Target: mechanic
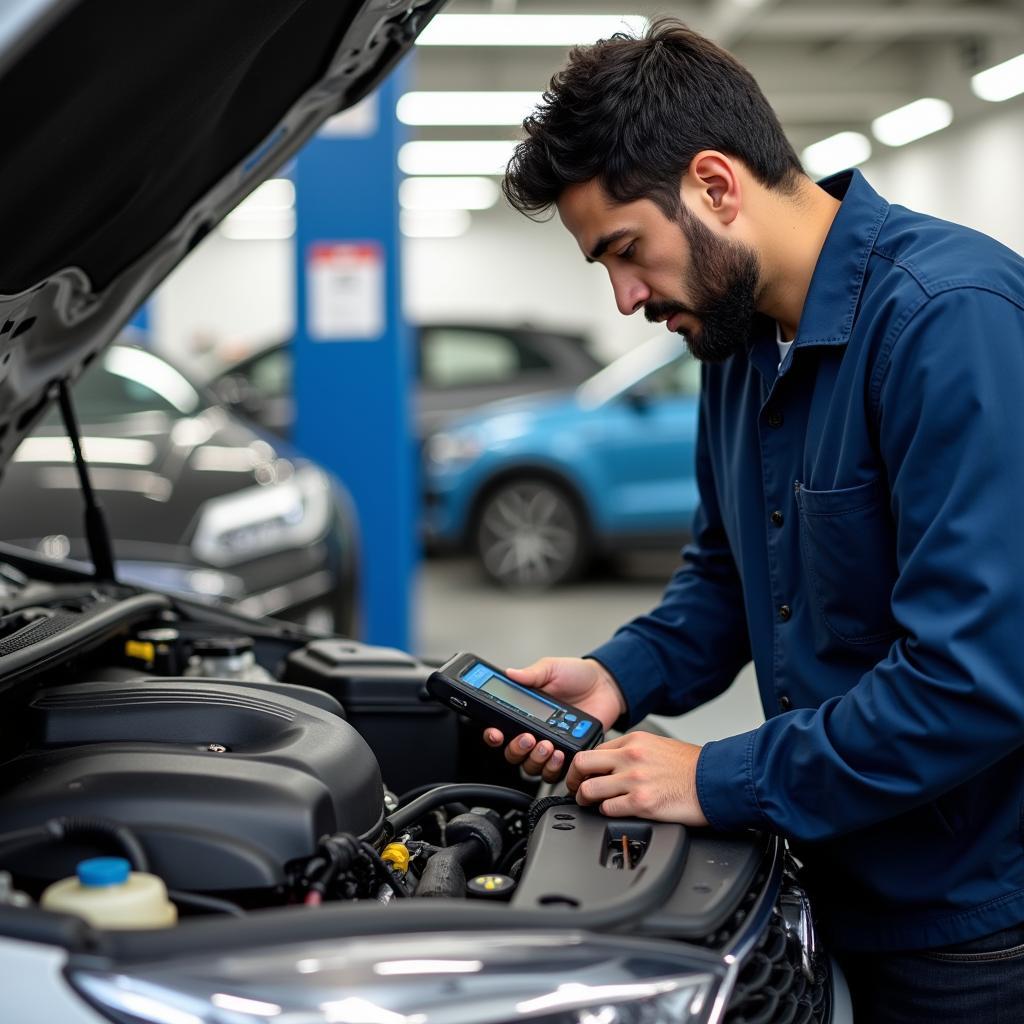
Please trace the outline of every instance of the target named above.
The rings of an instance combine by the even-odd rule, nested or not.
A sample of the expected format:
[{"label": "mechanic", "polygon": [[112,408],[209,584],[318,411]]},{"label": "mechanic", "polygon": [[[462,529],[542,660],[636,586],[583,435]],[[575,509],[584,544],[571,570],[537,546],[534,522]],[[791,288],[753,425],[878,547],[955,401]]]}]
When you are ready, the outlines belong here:
[{"label": "mechanic", "polygon": [[[637,731],[575,756],[566,780],[579,802],[614,816],[633,815],[728,831],[755,828],[785,835],[800,858],[827,937],[849,974],[859,1021],[1018,1021],[1024,992],[1024,442],[1024,260],[987,236],[886,203],[855,170],[816,183],[807,177],[758,85],[736,59],[674,19],[660,19],[640,39],[622,35],[574,50],[531,117],[505,176],[504,191],[517,210],[536,217],[554,208],[588,260],[605,266],[621,313],[643,313],[683,336],[703,367],[696,472],[701,499],[690,544],[658,607],[628,624],[586,658],[547,658],[509,674],[623,728],[651,713],[682,714],[722,692],[752,657],[767,721],[751,732],[699,746]],[[562,756],[526,734],[510,739],[506,758],[551,781],[563,772]],[[981,165],[965,188],[986,187]],[[498,747],[506,740],[492,728],[484,740]]]}]

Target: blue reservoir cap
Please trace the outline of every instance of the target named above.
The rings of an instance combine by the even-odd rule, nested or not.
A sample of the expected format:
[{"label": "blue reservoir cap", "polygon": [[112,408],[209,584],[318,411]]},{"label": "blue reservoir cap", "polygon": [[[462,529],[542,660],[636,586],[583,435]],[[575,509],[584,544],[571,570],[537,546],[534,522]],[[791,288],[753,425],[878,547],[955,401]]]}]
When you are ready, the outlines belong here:
[{"label": "blue reservoir cap", "polygon": [[101,887],[122,884],[128,881],[131,868],[130,862],[126,858],[112,857],[99,857],[82,861],[78,863],[76,871],[79,882],[82,886],[91,887]]}]

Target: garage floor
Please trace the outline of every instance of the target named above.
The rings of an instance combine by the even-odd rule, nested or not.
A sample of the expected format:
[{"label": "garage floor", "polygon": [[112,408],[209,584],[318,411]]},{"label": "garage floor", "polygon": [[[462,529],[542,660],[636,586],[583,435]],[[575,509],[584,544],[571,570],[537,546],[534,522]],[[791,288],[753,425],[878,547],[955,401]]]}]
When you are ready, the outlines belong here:
[{"label": "garage floor", "polygon": [[[505,592],[485,580],[474,562],[468,559],[429,559],[422,564],[416,601],[418,650],[421,655],[440,660],[459,650],[471,650],[501,666],[522,666],[544,655],[579,655],[596,646],[628,619],[654,606],[679,557],[675,554],[654,553],[634,556],[615,573],[608,572],[553,591],[531,595]],[[746,667],[729,690],[710,704],[678,719],[659,720],[673,735],[698,743],[745,731],[763,721],[752,666]]]}]

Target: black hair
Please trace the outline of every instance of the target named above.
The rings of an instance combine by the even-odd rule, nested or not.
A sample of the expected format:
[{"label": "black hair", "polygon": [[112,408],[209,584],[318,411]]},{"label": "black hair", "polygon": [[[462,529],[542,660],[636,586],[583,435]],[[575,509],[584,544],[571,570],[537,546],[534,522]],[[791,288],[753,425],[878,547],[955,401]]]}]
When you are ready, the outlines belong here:
[{"label": "black hair", "polygon": [[753,76],[730,54],[677,19],[666,17],[654,20],[640,39],[623,33],[572,50],[566,67],[554,75],[539,107],[523,122],[526,138],[517,147],[507,169],[502,188],[511,205],[526,215],[548,211],[567,186],[597,179],[611,200],[624,203],[643,198],[652,199],[671,220],[678,217],[680,179],[696,154],[709,148],[740,159],[763,185],[789,193],[795,189],[802,167],[776,116]]}]

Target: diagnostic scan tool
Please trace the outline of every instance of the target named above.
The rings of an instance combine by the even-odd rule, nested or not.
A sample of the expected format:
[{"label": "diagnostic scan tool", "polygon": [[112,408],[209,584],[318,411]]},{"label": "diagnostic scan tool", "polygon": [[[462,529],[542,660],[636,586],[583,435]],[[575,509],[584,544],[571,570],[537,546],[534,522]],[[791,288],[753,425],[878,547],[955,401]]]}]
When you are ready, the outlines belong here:
[{"label": "diagnostic scan tool", "polygon": [[602,724],[593,715],[558,701],[540,691],[527,688],[512,681],[499,670],[474,654],[463,652],[455,655],[428,677],[427,688],[436,699],[484,725],[501,729],[507,741],[520,733],[529,732],[539,739],[547,739],[570,760],[576,752],[594,747],[603,740]]}]

